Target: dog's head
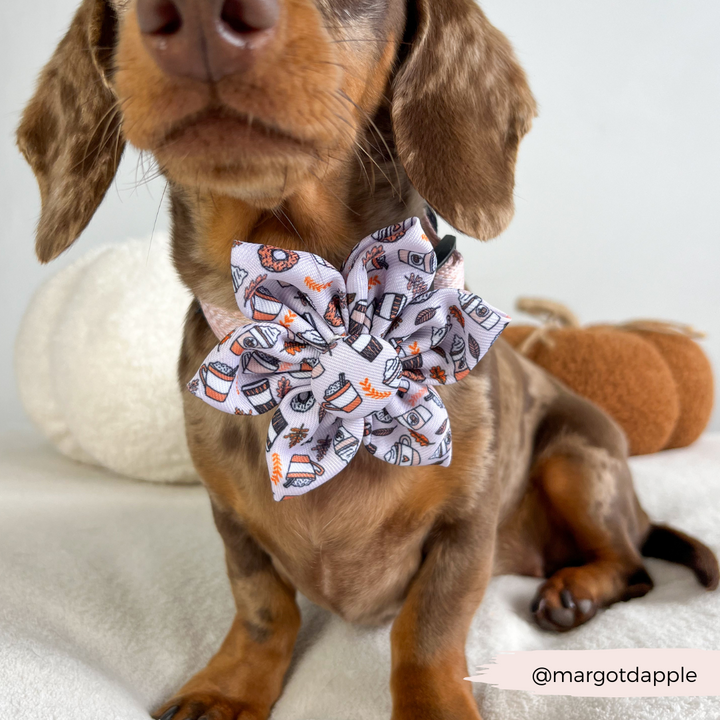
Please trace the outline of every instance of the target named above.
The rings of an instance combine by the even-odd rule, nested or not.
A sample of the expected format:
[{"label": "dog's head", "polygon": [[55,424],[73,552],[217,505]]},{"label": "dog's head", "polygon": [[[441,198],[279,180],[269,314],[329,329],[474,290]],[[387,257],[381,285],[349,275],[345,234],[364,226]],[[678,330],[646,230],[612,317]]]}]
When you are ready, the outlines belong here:
[{"label": "dog's head", "polygon": [[[52,260],[78,237],[100,204],[114,176],[126,141],[154,155],[172,186],[239,200],[253,208],[275,210],[294,197],[313,203],[312,186],[323,187],[345,207],[360,185],[367,195],[378,182],[392,188],[408,179],[428,204],[459,229],[483,240],[499,234],[512,217],[515,161],[519,142],[535,114],[534,101],[507,40],[492,26],[472,0],[83,0],[69,31],[42,74],[36,94],[26,108],[18,133],[19,146],[37,176],[42,196],[42,212],[37,235],[37,253],[42,261]],[[380,169],[374,181],[367,170]]]}]

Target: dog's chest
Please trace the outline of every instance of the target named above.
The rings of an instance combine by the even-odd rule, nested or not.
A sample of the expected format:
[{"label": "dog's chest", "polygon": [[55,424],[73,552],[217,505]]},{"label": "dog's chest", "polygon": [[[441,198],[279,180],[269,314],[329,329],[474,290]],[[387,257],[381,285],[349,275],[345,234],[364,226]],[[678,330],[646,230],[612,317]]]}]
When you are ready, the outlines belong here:
[{"label": "dog's chest", "polygon": [[[423,544],[434,519],[432,512],[421,519],[410,515],[402,498],[405,482],[398,482],[397,471],[390,478],[369,457],[364,461],[358,457],[352,469],[310,494],[267,507],[268,517],[263,519],[259,539],[269,552],[279,573],[312,601],[335,612],[349,621],[376,625],[390,620],[400,608],[410,581],[420,566]],[[415,482],[422,470],[413,468]]]}]

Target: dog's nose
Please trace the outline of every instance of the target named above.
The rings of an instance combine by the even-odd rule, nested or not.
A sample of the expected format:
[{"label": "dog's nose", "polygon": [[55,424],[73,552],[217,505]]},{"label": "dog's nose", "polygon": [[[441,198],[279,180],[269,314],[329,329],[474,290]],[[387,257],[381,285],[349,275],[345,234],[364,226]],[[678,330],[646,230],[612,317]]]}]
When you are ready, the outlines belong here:
[{"label": "dog's nose", "polygon": [[215,82],[226,76],[244,72],[251,66],[262,49],[272,38],[280,13],[279,0],[137,0],[138,22],[146,47],[160,68],[170,75],[193,78],[204,82]]}]

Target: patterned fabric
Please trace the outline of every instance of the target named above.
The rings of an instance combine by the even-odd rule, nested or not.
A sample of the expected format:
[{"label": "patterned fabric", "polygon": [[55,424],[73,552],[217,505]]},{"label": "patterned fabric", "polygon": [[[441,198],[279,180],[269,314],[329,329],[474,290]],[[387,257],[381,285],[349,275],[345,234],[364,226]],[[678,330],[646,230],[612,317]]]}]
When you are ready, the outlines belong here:
[{"label": "patterned fabric", "polygon": [[[253,322],[240,311],[229,311],[214,305],[200,301],[203,313],[210,327],[218,339],[222,340],[240,326],[249,324]],[[436,272],[433,285],[433,289],[445,289],[450,288],[463,289],[465,283],[464,260],[460,252],[454,251],[448,260]]]},{"label": "patterned fabric", "polygon": [[267,439],[267,462],[275,500],[305,493],[334,477],[352,461],[361,443],[376,457],[397,466],[450,465],[452,450],[448,414],[434,386],[458,382],[469,374],[509,322],[509,317],[463,289],[432,289],[437,260],[417,217],[370,235],[353,250],[340,272],[317,255],[236,241],[232,251],[232,275],[238,308],[252,323],[238,327],[224,337],[188,385],[190,391],[215,408],[236,415],[253,415],[274,411]]}]

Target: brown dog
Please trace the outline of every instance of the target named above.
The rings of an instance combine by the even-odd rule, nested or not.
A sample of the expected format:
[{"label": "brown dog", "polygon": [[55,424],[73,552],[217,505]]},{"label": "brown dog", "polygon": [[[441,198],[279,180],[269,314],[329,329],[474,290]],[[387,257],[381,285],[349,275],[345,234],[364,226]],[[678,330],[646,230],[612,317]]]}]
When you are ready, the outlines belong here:
[{"label": "brown dog", "polygon": [[[229,310],[235,309],[229,258],[234,238],[312,251],[339,265],[356,242],[373,231],[423,212],[425,200],[459,229],[484,240],[498,234],[512,218],[515,153],[535,114],[535,103],[508,43],[471,0],[85,0],[44,74],[19,128],[19,145],[38,177],[43,204],[36,245],[41,261],[51,261],[77,238],[100,203],[114,175],[126,140],[154,154],[171,187],[174,259],[180,275],[196,297]],[[352,622],[381,623],[391,620],[393,720],[471,719],[480,717],[466,676],[465,641],[469,625],[492,574],[519,573],[546,578],[532,609],[541,626],[565,631],[589,620],[599,608],[648,593],[652,586],[640,554],[673,560],[691,567],[706,588],[718,586],[718,565],[712,553],[699,542],[676,531],[651,525],[636,499],[626,461],[626,441],[613,422],[500,342],[461,385],[441,389],[452,422],[454,453],[451,467],[397,468],[361,451],[341,476],[301,497],[274,504],[263,452],[269,417],[239,418],[215,411],[186,392],[187,435],[195,464],[208,489],[225,549],[238,614],[220,652],[156,714],[166,720],[264,720],[279,696],[300,622],[295,589]],[[183,387],[217,341],[195,302],[188,313],[178,373]]]}]

